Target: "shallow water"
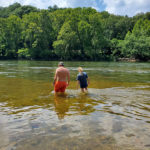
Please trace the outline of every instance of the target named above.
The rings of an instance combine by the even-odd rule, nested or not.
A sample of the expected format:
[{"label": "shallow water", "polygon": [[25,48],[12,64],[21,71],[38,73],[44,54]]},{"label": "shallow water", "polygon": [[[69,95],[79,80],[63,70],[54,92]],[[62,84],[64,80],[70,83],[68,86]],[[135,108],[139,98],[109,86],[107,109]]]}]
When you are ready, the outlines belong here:
[{"label": "shallow water", "polygon": [[[10,149],[25,150],[29,149],[32,150],[60,150],[87,150],[150,150],[150,63],[125,63],[103,62],[65,62],[66,67],[70,70],[71,76],[71,81],[65,95],[54,96],[52,83],[55,70],[58,62],[38,61],[0,61],[0,150]],[[82,94],[79,89],[76,89],[76,83],[77,67],[82,66],[90,78],[90,83],[88,93]]]}]

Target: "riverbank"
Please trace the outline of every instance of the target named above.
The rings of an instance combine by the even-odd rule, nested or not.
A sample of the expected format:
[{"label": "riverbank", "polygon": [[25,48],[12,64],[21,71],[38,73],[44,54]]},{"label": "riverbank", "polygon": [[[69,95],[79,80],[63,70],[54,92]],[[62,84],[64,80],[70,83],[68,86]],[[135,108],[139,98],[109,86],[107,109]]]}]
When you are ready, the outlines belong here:
[{"label": "riverbank", "polygon": [[10,59],[0,58],[0,61],[73,61],[77,62],[75,61],[79,62],[77,61],[88,62],[150,62],[150,60],[146,61],[138,60],[140,59],[130,58],[120,58],[116,59],[104,60],[103,59],[99,60],[92,60],[84,59],[86,60],[81,59],[83,60],[77,59],[68,60],[56,59]]}]

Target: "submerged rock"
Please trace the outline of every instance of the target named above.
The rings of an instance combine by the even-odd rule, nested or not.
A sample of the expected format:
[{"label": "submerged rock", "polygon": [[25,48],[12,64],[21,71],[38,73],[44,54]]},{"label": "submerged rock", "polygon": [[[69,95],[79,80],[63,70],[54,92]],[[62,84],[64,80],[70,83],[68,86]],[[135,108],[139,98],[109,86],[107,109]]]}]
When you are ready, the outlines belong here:
[{"label": "submerged rock", "polygon": [[120,122],[115,122],[113,123],[112,132],[118,133],[116,132],[121,132],[123,130],[122,123]]}]

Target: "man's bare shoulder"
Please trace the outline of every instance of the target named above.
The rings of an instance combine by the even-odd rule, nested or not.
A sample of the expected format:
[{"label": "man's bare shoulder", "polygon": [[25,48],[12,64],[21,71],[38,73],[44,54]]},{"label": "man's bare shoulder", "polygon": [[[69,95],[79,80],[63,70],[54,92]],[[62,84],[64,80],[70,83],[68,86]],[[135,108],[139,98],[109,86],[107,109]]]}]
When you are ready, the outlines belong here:
[{"label": "man's bare shoulder", "polygon": [[65,71],[69,73],[69,69],[65,68]]},{"label": "man's bare shoulder", "polygon": [[56,69],[56,72],[61,72],[62,71],[69,72],[69,69],[68,69],[64,67],[60,67]]},{"label": "man's bare shoulder", "polygon": [[70,70],[68,68],[64,68],[68,71]]},{"label": "man's bare shoulder", "polygon": [[59,70],[59,69],[58,67],[56,70],[56,74]]}]

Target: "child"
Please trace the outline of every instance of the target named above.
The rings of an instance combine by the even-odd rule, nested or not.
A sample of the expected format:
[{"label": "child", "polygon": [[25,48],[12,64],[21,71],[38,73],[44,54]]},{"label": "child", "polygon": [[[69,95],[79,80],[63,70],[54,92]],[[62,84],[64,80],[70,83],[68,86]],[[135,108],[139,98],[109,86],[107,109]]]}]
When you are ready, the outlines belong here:
[{"label": "child", "polygon": [[[81,91],[84,92],[86,91],[87,93],[87,88],[89,83],[89,79],[85,71],[84,73],[82,67],[79,67],[78,70],[79,74],[77,76],[77,81],[78,83],[76,84],[80,85]],[[88,81],[87,82],[87,80],[88,80]]]}]

